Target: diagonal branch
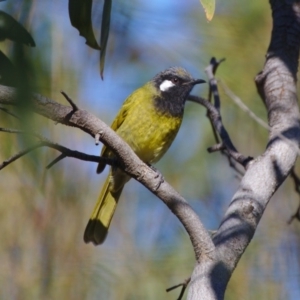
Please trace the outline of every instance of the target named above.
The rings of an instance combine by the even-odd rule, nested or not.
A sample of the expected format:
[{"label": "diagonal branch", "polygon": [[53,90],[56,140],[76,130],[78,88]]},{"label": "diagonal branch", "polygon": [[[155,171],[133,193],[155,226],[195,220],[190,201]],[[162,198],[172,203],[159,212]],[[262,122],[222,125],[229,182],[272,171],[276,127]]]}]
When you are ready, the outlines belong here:
[{"label": "diagonal branch", "polygon": [[35,137],[40,141],[35,144],[23,150],[12,156],[3,162],[0,166],[0,170],[4,168],[8,165],[13,162],[32,151],[38,148],[43,147],[48,147],[56,150],[62,153],[61,155],[49,164],[46,168],[50,169],[49,168],[62,159],[66,157],[70,157],[85,161],[96,162],[96,163],[103,162],[109,165],[117,166],[117,161],[112,158],[103,157],[92,155],[87,154],[79,151],[73,150],[56,143],[51,142],[50,140],[44,137],[37,133],[31,132],[27,132],[22,130],[16,129],[4,128],[0,128],[0,132],[12,133],[17,134],[23,134],[30,135]]},{"label": "diagonal branch", "polygon": [[222,122],[222,119],[220,113],[216,107],[213,104],[206,100],[202,98],[196,96],[190,95],[189,97],[189,101],[195,102],[202,105],[208,110],[208,114],[211,121],[215,129],[221,138],[222,142],[223,143],[217,147],[221,148],[224,147],[228,152],[229,155],[235,160],[246,168],[248,164],[252,159],[251,157],[247,157],[238,152],[234,145],[233,144],[228,133],[225,128]]},{"label": "diagonal branch", "polygon": [[181,300],[187,287],[190,282],[191,278],[190,277],[188,278],[181,283],[171,287],[165,290],[167,291],[165,292],[169,292],[179,287],[181,287],[181,290],[179,295],[177,299],[177,300]]},{"label": "diagonal branch", "polygon": [[[31,99],[34,112],[54,121],[66,125],[78,128],[89,134],[109,147],[116,155],[119,162],[119,166],[129,175],[141,183],[153,193],[161,199],[177,217],[183,225],[188,233],[194,249],[196,260],[199,261],[205,257],[209,257],[214,246],[208,233],[197,215],[184,198],[180,195],[165,181],[158,186],[158,180],[156,172],[140,160],[128,145],[107,125],[95,116],[87,111],[79,109],[74,111],[73,107],[64,106],[52,100],[37,94],[34,94]],[[0,104],[13,105],[17,105],[15,98],[16,90],[10,87],[0,86]]]},{"label": "diagonal branch", "polygon": [[73,100],[63,91],[61,91],[61,93],[65,98],[66,99],[73,109],[73,111],[79,110],[78,106],[77,106]]},{"label": "diagonal branch", "polygon": [[[236,105],[237,105],[262,127],[268,130],[270,130],[270,129],[267,123],[256,115],[254,112],[249,109],[243,101],[230,90],[226,84],[222,81],[221,84],[224,91],[229,98],[233,100]],[[299,177],[296,173],[295,169],[293,166],[290,176],[294,183],[296,193],[300,194],[300,181]],[[294,219],[296,219],[300,222],[300,202],[299,205],[296,211],[290,218],[288,221],[288,224],[291,224]],[[279,135],[278,135],[281,139],[285,139],[288,144],[290,141],[284,135],[279,133]],[[300,151],[298,148],[298,155],[300,155]],[[292,144],[291,142],[291,146],[293,146]]]},{"label": "diagonal branch", "polygon": [[0,170],[1,170],[18,159],[32,151],[43,146],[43,142],[42,142],[37,143],[37,144],[27,148],[21,151],[10,157],[4,161],[0,164]]},{"label": "diagonal branch", "polygon": [[[218,67],[225,59],[216,60],[214,57],[210,60],[210,64],[205,69],[207,75],[209,79],[209,96],[208,101],[200,97],[193,96],[191,95],[188,100],[195,102],[204,106],[207,108],[207,117],[209,118],[212,128],[215,139],[217,144],[207,149],[210,153],[217,151],[219,151],[228,158],[229,165],[234,169],[241,175],[245,174],[235,165],[234,160],[240,164],[245,168],[247,168],[248,163],[254,158],[250,157],[246,157],[238,152],[231,140],[222,122],[220,110],[221,104],[216,80],[214,75]],[[214,99],[214,103],[213,105],[211,99],[212,95]],[[221,139],[221,143],[220,144],[219,135]]]}]

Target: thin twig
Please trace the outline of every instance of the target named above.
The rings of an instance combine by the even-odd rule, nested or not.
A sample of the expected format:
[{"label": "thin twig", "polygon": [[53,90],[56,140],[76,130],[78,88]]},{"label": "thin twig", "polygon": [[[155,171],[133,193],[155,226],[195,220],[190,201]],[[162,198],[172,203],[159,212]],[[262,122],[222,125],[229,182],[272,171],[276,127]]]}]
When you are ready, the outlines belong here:
[{"label": "thin twig", "polygon": [[99,145],[100,141],[101,133],[99,132],[100,133],[96,133],[95,136],[95,145]]},{"label": "thin twig", "polygon": [[20,120],[19,116],[18,116],[7,109],[2,107],[0,107],[0,111],[1,110],[10,115]]},{"label": "thin twig", "polygon": [[[209,66],[205,70],[209,80],[210,85],[209,90],[208,101],[200,97],[196,97],[191,95],[188,100],[201,104],[207,108],[207,117],[209,118],[212,128],[216,143],[216,145],[208,148],[209,153],[219,151],[228,158],[230,167],[234,168],[238,173],[242,173],[239,169],[237,165],[233,162],[231,158],[232,158],[239,163],[245,168],[252,159],[251,157],[246,157],[239,153],[238,152],[232,143],[230,138],[222,122],[220,110],[221,108],[221,103],[220,99],[216,80],[214,75],[218,67],[225,59],[217,60],[213,57],[210,62]],[[213,95],[214,99],[214,104],[213,106],[211,96]],[[222,141],[220,143],[219,135]]]},{"label": "thin twig", "polygon": [[61,91],[61,93],[65,98],[71,106],[73,109],[73,111],[76,111],[80,109],[78,107],[73,100],[63,91]]},{"label": "thin twig", "polygon": [[47,141],[51,142],[49,140],[37,133],[33,131],[26,131],[18,129],[10,128],[6,128],[0,127],[0,132],[3,132],[17,134],[30,135],[35,137],[41,140],[42,141]]},{"label": "thin twig", "polygon": [[54,165],[63,159],[66,158],[66,155],[62,153],[63,154],[61,154],[50,163],[46,166],[46,169],[49,169]]},{"label": "thin twig", "polygon": [[50,140],[44,137],[37,133],[33,132],[29,132],[17,129],[5,128],[0,128],[0,132],[5,132],[10,133],[31,135],[39,139],[39,141],[37,144],[27,148],[14,155],[3,162],[0,166],[0,170],[2,169],[14,161],[37,148],[45,146],[46,147],[52,148],[56,150],[61,152],[62,154],[48,165],[47,164],[47,168],[51,167],[56,163],[61,160],[65,157],[70,157],[85,161],[96,162],[96,163],[103,162],[106,164],[114,166],[118,166],[118,162],[115,158],[99,157],[101,156],[91,155],[81,152],[67,148],[59,144],[51,142]]},{"label": "thin twig", "polygon": [[191,280],[191,277],[190,277],[184,280],[184,282],[171,287],[167,289],[166,288],[166,292],[168,292],[175,289],[179,287],[182,287],[181,291],[178,298],[177,299],[177,300],[181,300],[188,285]]},{"label": "thin twig", "polygon": [[222,122],[221,116],[218,110],[208,101],[202,98],[196,96],[190,95],[188,99],[193,102],[195,102],[200,104],[204,106],[209,112],[209,116],[212,122],[214,127],[218,133],[222,140],[222,142],[228,152],[228,156],[229,155],[236,161],[246,168],[248,164],[253,158],[251,157],[247,157],[238,152],[231,140],[229,135],[226,130]]},{"label": "thin twig", "polygon": [[0,164],[0,170],[1,170],[7,166],[21,157],[34,150],[45,145],[43,145],[43,142],[42,142],[37,143],[37,144],[27,148],[17,153],[4,161]]},{"label": "thin twig", "polygon": [[[218,93],[217,86],[217,82],[214,77],[214,73],[215,74],[218,67],[225,59],[224,58],[218,61],[213,57],[211,60],[209,65],[205,70],[209,79],[209,86],[208,101],[212,103],[212,95],[214,95],[214,105],[220,113],[220,99]],[[209,118],[214,137],[217,144],[221,143],[220,142],[219,137],[213,124],[209,117],[209,115],[208,110],[206,116]]]},{"label": "thin twig", "polygon": [[[265,129],[270,130],[269,124],[260,118],[252,111],[246,105],[238,96],[233,93],[223,81],[220,81],[222,87],[225,93],[229,98],[233,100],[235,104],[245,112],[254,120]],[[296,191],[300,196],[300,180],[295,171],[294,168],[293,168],[290,174],[294,182]],[[296,217],[300,222],[300,204],[299,207],[294,215],[293,214],[288,222],[289,225]],[[277,135],[288,143],[293,144],[282,134]],[[300,151],[298,149],[298,155],[300,155]]]},{"label": "thin twig", "polygon": [[237,105],[253,119],[264,128],[268,130],[269,130],[269,126],[268,126],[267,122],[266,122],[257,116],[254,112],[250,110],[240,98],[233,93],[223,81],[220,81],[221,86],[227,96],[234,101],[235,104]]},{"label": "thin twig", "polygon": [[[215,57],[213,57],[210,62],[210,63],[205,69],[205,71],[209,79],[209,84],[210,94],[209,92],[210,98],[212,94],[214,97],[214,105],[216,109],[220,112],[221,104],[217,86],[217,81],[214,76],[216,72],[219,65],[224,61],[225,61],[225,58],[218,60],[217,61]],[[211,103],[210,99],[209,97],[209,100]]]}]

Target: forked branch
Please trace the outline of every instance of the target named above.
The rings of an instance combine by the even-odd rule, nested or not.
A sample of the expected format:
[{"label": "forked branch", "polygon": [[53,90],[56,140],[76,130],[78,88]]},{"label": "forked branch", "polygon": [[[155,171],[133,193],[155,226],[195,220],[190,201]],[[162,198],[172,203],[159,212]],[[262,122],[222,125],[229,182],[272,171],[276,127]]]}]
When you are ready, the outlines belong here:
[{"label": "forked branch", "polygon": [[[78,128],[94,137],[96,141],[102,142],[115,152],[118,162],[118,166],[133,178],[141,183],[153,193],[161,199],[178,218],[185,228],[189,235],[192,243],[197,261],[200,261],[203,256],[208,256],[214,246],[210,237],[197,215],[184,198],[180,195],[165,181],[158,186],[156,172],[140,160],[126,143],[106,124],[92,114],[73,105],[69,106],[62,105],[52,100],[37,94],[34,94],[31,99],[34,112],[39,114],[58,123]],[[16,90],[10,87],[0,86],[0,104],[7,105],[17,105],[17,101],[15,101]],[[65,95],[69,103],[74,102],[69,97]],[[56,160],[60,160],[63,156],[59,156]]]}]

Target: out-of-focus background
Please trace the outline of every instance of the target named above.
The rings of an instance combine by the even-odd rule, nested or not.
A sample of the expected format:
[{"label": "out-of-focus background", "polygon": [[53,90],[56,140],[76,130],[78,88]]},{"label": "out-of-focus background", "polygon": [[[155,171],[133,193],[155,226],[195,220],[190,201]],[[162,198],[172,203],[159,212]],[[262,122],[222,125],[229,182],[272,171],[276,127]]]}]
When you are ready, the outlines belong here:
[{"label": "out-of-focus background", "polygon": [[[122,197],[105,243],[98,247],[83,242],[83,232],[107,172],[101,175],[94,173],[97,165],[68,158],[46,171],[45,166],[59,155],[55,150],[39,149],[3,169],[0,174],[0,226],[1,230],[0,257],[0,299],[104,299],[111,300],[156,299],[177,299],[179,289],[166,294],[165,289],[181,282],[191,274],[194,264],[194,255],[187,235],[180,224],[164,204],[137,182],[129,182]],[[196,78],[206,78],[204,70],[212,56],[226,59],[216,75],[261,118],[266,121],[264,105],[257,94],[253,78],[262,69],[271,31],[271,13],[267,1],[218,1],[214,19],[208,23],[198,0],[113,1],[111,27],[103,81],[99,77],[99,53],[89,48],[69,21],[67,0],[21,1],[0,2],[0,9],[12,15],[26,27],[35,39],[36,47],[25,49],[31,64],[33,90],[62,103],[67,104],[59,92],[63,89],[80,107],[90,111],[109,124],[128,95],[160,71],[170,66],[183,66]],[[241,260],[228,286],[226,299],[300,299],[299,233],[300,223],[286,224],[296,209],[299,201],[292,182],[288,179],[271,200],[253,240]],[[206,149],[214,143],[210,125],[201,106],[188,102],[182,127],[169,152],[157,165],[167,181],[189,201],[209,229],[216,229],[229,202],[239,183],[237,175],[228,165],[227,159],[218,153],[208,154]],[[238,149],[246,155],[256,156],[264,152],[268,133],[236,105],[221,89],[223,121]],[[43,135],[70,148],[97,155],[101,147],[96,147],[92,138],[79,130],[57,125],[41,117],[27,116],[29,126],[37,128]],[[23,137],[1,133],[0,160],[4,160],[32,143]],[[99,38],[103,1],[95,1],[93,11],[94,28]],[[18,127],[21,123],[0,111],[1,127]],[[9,56],[13,53],[13,42],[6,41],[0,44],[0,49]],[[193,93],[207,97],[207,84],[194,88]]]}]

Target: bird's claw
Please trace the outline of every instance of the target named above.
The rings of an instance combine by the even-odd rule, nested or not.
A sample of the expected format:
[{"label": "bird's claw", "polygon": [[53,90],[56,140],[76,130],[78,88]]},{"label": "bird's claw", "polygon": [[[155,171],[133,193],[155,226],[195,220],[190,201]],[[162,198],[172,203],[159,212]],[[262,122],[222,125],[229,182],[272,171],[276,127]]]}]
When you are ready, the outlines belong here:
[{"label": "bird's claw", "polygon": [[162,174],[158,169],[151,165],[150,164],[150,168],[156,173],[154,178],[157,179],[158,179],[158,181],[155,186],[155,190],[158,190],[160,186],[164,181],[164,178]]}]

